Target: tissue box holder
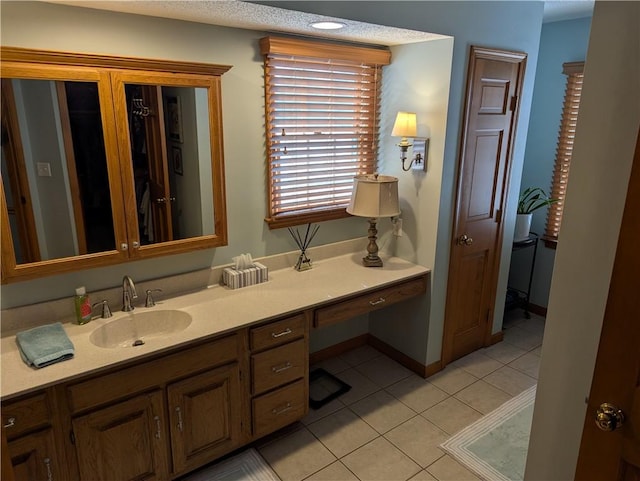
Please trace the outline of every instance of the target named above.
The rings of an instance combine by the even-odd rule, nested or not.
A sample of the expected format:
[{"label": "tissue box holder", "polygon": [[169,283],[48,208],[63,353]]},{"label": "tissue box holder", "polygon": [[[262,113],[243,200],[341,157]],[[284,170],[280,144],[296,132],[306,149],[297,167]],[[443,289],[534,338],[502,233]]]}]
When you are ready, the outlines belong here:
[{"label": "tissue box holder", "polygon": [[228,267],[223,270],[223,283],[232,289],[235,289],[249,286],[268,281],[268,268],[258,262],[254,262],[254,267],[238,270],[232,267]]}]

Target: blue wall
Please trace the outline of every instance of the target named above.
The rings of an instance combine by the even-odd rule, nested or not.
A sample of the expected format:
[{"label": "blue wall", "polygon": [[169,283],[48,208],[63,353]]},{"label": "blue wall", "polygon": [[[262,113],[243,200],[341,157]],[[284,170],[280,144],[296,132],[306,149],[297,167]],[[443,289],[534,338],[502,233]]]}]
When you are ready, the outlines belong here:
[{"label": "blue wall", "polygon": [[[591,23],[591,17],[543,24],[540,45],[533,98],[521,185],[523,189],[530,186],[541,187],[548,192],[551,184],[557,143],[557,138],[561,117],[566,81],[566,77],[562,72],[563,62],[585,61]],[[543,307],[547,306],[555,253],[554,249],[547,248],[541,241],[538,250],[531,296],[532,303]],[[522,289],[527,287],[530,252],[520,251],[513,255],[509,278],[510,285]],[[540,209],[533,214],[532,231],[543,234],[546,220],[546,209]]]}]

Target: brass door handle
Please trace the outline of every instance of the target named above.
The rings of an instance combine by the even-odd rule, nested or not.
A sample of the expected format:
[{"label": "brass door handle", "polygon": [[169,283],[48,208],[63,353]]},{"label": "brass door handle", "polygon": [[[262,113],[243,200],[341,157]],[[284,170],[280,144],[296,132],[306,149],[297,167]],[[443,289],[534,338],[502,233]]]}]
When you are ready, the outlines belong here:
[{"label": "brass door handle", "polygon": [[623,425],[625,418],[623,411],[611,404],[607,403],[603,403],[597,408],[595,422],[599,429],[609,432],[613,431]]},{"label": "brass door handle", "polygon": [[458,239],[458,244],[461,245],[465,245],[469,246],[472,245],[473,241],[473,238],[465,234],[463,235],[461,235]]}]

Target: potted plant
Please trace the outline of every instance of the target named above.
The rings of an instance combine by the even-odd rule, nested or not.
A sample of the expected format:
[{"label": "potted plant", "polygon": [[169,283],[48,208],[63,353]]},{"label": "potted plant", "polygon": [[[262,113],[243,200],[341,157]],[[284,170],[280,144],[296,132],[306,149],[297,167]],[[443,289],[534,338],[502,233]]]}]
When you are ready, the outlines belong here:
[{"label": "potted plant", "polygon": [[517,210],[516,225],[514,235],[514,241],[517,242],[528,239],[529,235],[533,212],[536,210],[549,205],[558,201],[558,199],[553,199],[548,196],[544,190],[538,187],[529,187],[520,193]]}]

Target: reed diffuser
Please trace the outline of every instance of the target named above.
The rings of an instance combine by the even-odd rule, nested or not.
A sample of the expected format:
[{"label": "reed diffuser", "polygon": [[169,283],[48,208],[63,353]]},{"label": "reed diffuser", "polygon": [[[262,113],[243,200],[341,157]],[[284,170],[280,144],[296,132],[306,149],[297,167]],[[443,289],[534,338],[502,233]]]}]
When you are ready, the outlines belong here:
[{"label": "reed diffuser", "polygon": [[318,231],[320,226],[318,224],[312,228],[311,224],[309,223],[306,228],[306,232],[303,239],[303,237],[296,227],[295,231],[290,227],[287,229],[301,251],[297,261],[294,267],[297,271],[307,270],[312,268],[311,260],[306,256],[306,251],[312,240]]}]

